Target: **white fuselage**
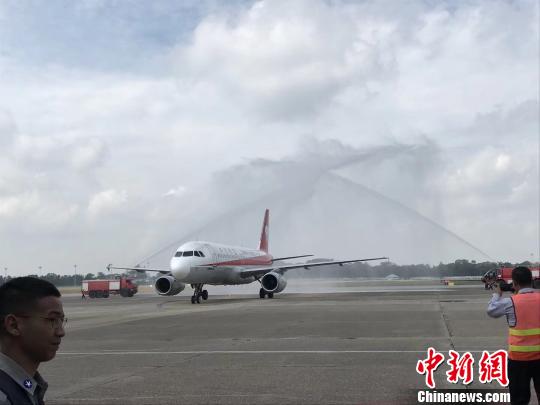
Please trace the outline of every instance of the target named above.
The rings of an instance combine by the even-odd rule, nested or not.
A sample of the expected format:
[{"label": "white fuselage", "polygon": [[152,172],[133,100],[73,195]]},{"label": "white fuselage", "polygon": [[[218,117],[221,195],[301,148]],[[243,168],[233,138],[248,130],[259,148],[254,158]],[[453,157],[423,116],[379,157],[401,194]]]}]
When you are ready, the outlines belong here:
[{"label": "white fuselage", "polygon": [[272,256],[261,250],[226,245],[208,242],[187,242],[179,247],[170,261],[170,268],[172,276],[177,280],[186,284],[204,284],[219,285],[246,284],[255,281],[254,277],[243,278],[240,274],[242,269],[268,266],[272,264]]}]

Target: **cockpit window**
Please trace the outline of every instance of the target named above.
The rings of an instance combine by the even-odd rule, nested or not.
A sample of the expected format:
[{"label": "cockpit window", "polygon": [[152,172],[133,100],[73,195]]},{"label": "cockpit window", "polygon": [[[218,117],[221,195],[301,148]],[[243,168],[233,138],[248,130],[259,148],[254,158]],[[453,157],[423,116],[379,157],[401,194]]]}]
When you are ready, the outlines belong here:
[{"label": "cockpit window", "polygon": [[194,255],[198,257],[200,256],[198,251],[194,251]]},{"label": "cockpit window", "polygon": [[183,252],[181,251],[177,251],[175,255],[175,257],[181,257]]},{"label": "cockpit window", "polygon": [[204,253],[201,251],[199,251],[200,258],[201,257],[205,257]]},{"label": "cockpit window", "polygon": [[193,251],[186,251],[183,253],[183,257],[189,256],[193,256]]}]

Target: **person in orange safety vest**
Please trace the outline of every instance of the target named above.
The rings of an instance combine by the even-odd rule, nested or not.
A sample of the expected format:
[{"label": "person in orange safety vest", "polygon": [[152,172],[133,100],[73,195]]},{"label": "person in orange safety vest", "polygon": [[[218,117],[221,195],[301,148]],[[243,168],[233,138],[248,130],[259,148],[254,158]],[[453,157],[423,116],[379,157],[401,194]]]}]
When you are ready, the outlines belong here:
[{"label": "person in orange safety vest", "polygon": [[532,289],[532,274],[529,268],[520,266],[513,269],[512,274],[513,286],[515,293],[512,297],[503,298],[499,283],[494,285],[495,292],[488,306],[487,312],[489,316],[496,318],[506,315],[509,327],[508,344],[508,352],[509,356],[508,365],[509,388],[511,397],[511,404],[528,404],[531,396],[530,385],[533,380],[537,397],[540,401],[540,291]]}]

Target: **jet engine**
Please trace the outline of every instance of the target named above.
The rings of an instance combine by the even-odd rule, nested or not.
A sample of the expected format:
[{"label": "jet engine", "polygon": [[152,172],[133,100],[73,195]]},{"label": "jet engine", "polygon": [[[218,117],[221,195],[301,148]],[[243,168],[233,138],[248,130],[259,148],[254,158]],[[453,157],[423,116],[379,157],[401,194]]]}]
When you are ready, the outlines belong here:
[{"label": "jet engine", "polygon": [[261,281],[262,289],[268,293],[278,293],[284,290],[287,284],[287,282],[284,277],[280,274],[275,272],[269,272],[262,277]]},{"label": "jet engine", "polygon": [[176,295],[185,289],[185,284],[180,282],[173,277],[169,275],[163,276],[158,278],[155,283],[155,290],[159,295],[168,296]]}]

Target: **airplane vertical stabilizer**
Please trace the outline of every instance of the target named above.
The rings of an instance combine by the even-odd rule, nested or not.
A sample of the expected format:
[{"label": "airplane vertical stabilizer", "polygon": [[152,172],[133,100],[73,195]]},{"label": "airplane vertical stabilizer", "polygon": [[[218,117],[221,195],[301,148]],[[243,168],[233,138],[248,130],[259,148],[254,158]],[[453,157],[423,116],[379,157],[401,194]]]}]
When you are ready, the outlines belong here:
[{"label": "airplane vertical stabilizer", "polygon": [[267,253],[268,253],[268,249],[269,227],[269,209],[266,209],[265,213],[264,218],[261,235],[260,240],[259,250],[263,251]]}]

